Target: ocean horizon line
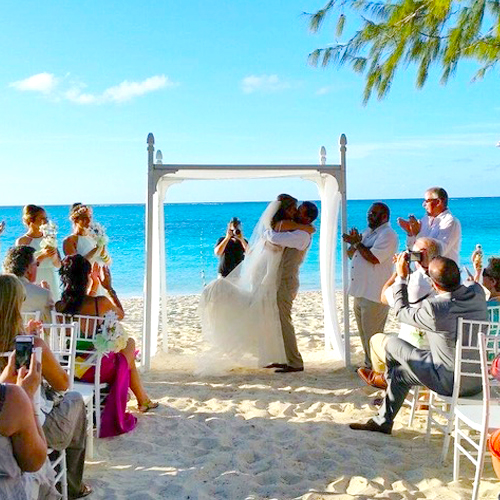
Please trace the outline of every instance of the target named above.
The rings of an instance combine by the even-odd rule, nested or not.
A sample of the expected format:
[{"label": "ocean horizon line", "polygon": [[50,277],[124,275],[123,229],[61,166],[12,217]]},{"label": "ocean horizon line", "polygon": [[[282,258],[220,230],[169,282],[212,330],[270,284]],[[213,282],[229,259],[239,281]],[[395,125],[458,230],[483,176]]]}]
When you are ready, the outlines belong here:
[{"label": "ocean horizon line", "polygon": [[[190,206],[195,205],[210,205],[245,204],[268,203],[275,200],[253,200],[249,201],[227,201],[185,202],[167,202],[163,205],[186,205]],[[146,202],[119,202],[117,203],[83,203],[85,204],[97,207],[111,207],[113,206],[128,207],[146,206]],[[405,201],[422,200],[421,196],[412,198],[408,197],[402,198],[348,198],[347,201],[376,201],[381,200],[389,202],[392,201]],[[469,200],[493,199],[500,198],[500,195],[496,196],[464,196],[450,197],[448,201],[459,200]],[[64,204],[43,204],[42,207],[64,207],[71,206],[74,202],[70,203]],[[15,208],[24,206],[27,204],[11,205],[4,205],[0,204],[0,208]],[[313,199],[310,201],[319,202],[322,200],[317,199]]]}]

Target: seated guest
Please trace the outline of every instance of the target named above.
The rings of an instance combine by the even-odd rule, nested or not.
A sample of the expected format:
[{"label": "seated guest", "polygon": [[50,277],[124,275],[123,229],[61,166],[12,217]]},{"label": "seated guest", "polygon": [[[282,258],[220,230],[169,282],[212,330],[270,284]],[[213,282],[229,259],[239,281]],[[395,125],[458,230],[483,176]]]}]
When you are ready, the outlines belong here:
[{"label": "seated guest", "polygon": [[35,205],[26,205],[23,210],[23,221],[27,228],[27,232],[16,241],[16,246],[23,245],[29,246],[35,249],[35,257],[39,267],[36,279],[36,283],[40,284],[43,280],[47,283],[55,300],[59,300],[60,294],[59,278],[57,271],[60,266],[60,258],[59,253],[56,247],[55,235],[51,236],[44,235],[42,227],[48,223],[47,214],[43,208]]},{"label": "seated guest", "polygon": [[[33,354],[29,371],[23,366],[17,374],[15,366],[15,353],[11,353],[7,365],[0,375],[0,498],[12,500],[26,500],[31,499],[31,485],[27,475],[22,472],[34,472],[39,471],[47,460],[47,446],[44,434],[34,411],[33,398],[40,384],[41,378],[41,366],[36,361]],[[40,489],[50,485],[40,484],[42,478],[40,474],[29,479],[38,480]],[[16,384],[4,382],[11,379],[16,379]]]},{"label": "seated guest", "polygon": [[9,274],[13,274],[19,278],[25,289],[25,300],[22,305],[21,312],[33,312],[40,311],[42,323],[51,323],[51,311],[54,307],[51,291],[35,284],[37,276],[38,263],[34,257],[35,251],[32,247],[26,246],[17,246],[9,249],[3,264],[4,271]]},{"label": "seated guest", "polygon": [[496,306],[500,305],[500,258],[493,257],[489,259],[487,267],[483,270],[482,274],[483,278],[483,284],[485,288],[489,291],[490,295],[488,301],[488,306]]},{"label": "seated guest", "polygon": [[[431,260],[440,254],[440,244],[432,238],[419,238],[415,243],[412,251],[416,269],[410,275],[408,281],[408,299],[410,305],[416,306],[425,299],[436,295],[431,280],[428,274],[428,267]],[[386,388],[383,374],[386,368],[385,361],[385,346],[390,336],[383,333],[377,333],[370,340],[370,351],[373,370],[362,367],[357,370],[358,374],[367,384],[382,389]],[[425,331],[408,324],[401,323],[398,337],[421,349],[428,349],[429,345]],[[394,283],[397,276],[395,272],[382,288],[381,302],[394,308]]]},{"label": "seated guest", "polygon": [[[125,412],[129,386],[137,399],[139,412],[145,412],[158,406],[158,402],[151,401],[142,384],[135,362],[135,355],[136,347],[133,338],[128,338],[126,347],[119,352],[111,352],[103,357],[101,365],[101,381],[111,385],[102,417],[101,428],[101,437],[107,437],[117,435],[132,430],[136,424],[136,418]],[[111,276],[107,267],[103,268],[103,276],[97,274],[101,285],[107,291],[112,300],[105,296],[93,296],[89,293],[93,284],[90,261],[80,255],[67,256],[63,261],[60,272],[63,289],[61,301],[56,303],[56,311],[70,315],[84,315],[101,317],[109,311],[115,312],[119,320],[124,317],[123,308],[111,284]],[[93,382],[95,375],[95,367],[90,367],[79,377],[86,382]]]},{"label": "seated guest", "polygon": [[[78,392],[67,392],[59,398],[50,398],[42,387],[42,401],[40,418],[43,422],[43,430],[49,447],[57,451],[66,450],[68,488],[69,498],[81,498],[90,494],[92,490],[82,482],[85,455],[86,433],[86,412],[82,397]],[[16,336],[24,331],[21,313],[21,308],[25,295],[25,290],[20,280],[15,275],[5,274],[0,276],[0,352],[6,352],[14,349]],[[68,375],[61,366],[48,346],[41,338],[34,335],[34,347],[42,347],[42,375],[47,384],[55,391],[66,391],[70,385]],[[29,326],[27,334],[33,334],[41,327],[40,323]],[[15,383],[14,374],[10,372],[10,377],[5,381]]]},{"label": "seated guest", "polygon": [[[487,321],[488,317],[484,290],[479,284],[475,283],[468,287],[460,284],[460,272],[457,265],[453,260],[443,257],[436,257],[429,263],[429,275],[437,293],[435,297],[424,299],[417,308],[410,306],[408,298],[408,284],[409,266],[406,251],[397,257],[396,268],[397,275],[394,289],[396,317],[402,322],[426,330],[430,348],[426,350],[416,348],[404,340],[392,337],[386,342],[386,358],[387,368],[385,376],[387,387],[386,393],[378,415],[364,424],[354,423],[349,425],[351,429],[373,431],[391,435],[394,419],[412,386],[423,385],[443,396],[451,396],[453,389],[455,357],[455,349],[457,334],[457,321],[460,316],[467,320]],[[471,378],[462,381],[461,396],[470,396],[481,392],[481,378]]]}]

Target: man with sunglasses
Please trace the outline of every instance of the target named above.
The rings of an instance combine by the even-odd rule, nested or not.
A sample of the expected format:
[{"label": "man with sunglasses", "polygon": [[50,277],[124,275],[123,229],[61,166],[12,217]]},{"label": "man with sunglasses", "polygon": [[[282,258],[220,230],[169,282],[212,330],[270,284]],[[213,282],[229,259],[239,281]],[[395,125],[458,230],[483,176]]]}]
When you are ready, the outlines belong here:
[{"label": "man with sunglasses", "polygon": [[[387,369],[385,375],[387,389],[379,414],[364,424],[356,423],[350,424],[350,429],[371,431],[391,434],[394,420],[412,386],[423,385],[443,396],[451,396],[453,390],[455,351],[458,317],[468,320],[487,321],[488,316],[484,291],[480,284],[474,283],[468,287],[460,284],[460,270],[453,260],[443,257],[435,257],[429,264],[429,275],[437,293],[435,297],[426,299],[417,307],[412,307],[408,300],[408,282],[409,268],[406,251],[397,257],[396,269],[397,275],[394,292],[396,317],[401,322],[426,330],[430,349],[418,349],[402,339],[393,337],[388,340],[385,348]],[[481,379],[472,377],[462,382],[462,396],[471,396],[481,391]]]},{"label": "man with sunglasses", "polygon": [[418,237],[429,237],[438,240],[442,246],[441,251],[441,255],[449,258],[459,264],[459,256],[461,241],[461,226],[459,220],[453,216],[448,207],[448,194],[442,187],[431,187],[426,191],[423,206],[427,213],[422,219],[418,220],[412,215],[410,215],[408,221],[398,217],[398,223],[407,235],[407,247],[411,248]]},{"label": "man with sunglasses", "polygon": [[40,319],[44,323],[51,323],[51,310],[54,309],[54,303],[50,290],[42,287],[35,284],[37,273],[38,263],[34,257],[35,249],[28,246],[21,245],[9,249],[5,258],[3,266],[5,272],[16,275],[22,281],[26,294],[26,299],[23,304],[22,309],[23,312],[33,312],[40,311],[41,315]]}]

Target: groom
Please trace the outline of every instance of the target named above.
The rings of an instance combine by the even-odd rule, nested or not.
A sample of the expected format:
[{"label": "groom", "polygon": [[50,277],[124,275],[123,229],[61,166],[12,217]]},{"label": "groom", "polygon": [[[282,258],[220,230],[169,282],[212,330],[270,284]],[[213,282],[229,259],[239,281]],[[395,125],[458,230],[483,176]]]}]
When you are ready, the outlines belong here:
[{"label": "groom", "polygon": [[[284,247],[278,275],[278,282],[277,301],[287,363],[285,365],[279,364],[268,365],[272,368],[278,368],[275,373],[299,372],[304,370],[303,361],[297,346],[297,342],[294,327],[291,320],[292,305],[299,288],[299,270],[311,241],[311,236],[307,231],[298,230],[283,232],[278,232],[270,230],[266,232],[267,241],[275,245]],[[283,203],[290,203],[286,213],[286,217],[301,224],[309,225],[318,217],[318,210],[315,204],[311,202],[303,202],[297,210],[297,200],[289,195],[280,195],[277,199]]]}]

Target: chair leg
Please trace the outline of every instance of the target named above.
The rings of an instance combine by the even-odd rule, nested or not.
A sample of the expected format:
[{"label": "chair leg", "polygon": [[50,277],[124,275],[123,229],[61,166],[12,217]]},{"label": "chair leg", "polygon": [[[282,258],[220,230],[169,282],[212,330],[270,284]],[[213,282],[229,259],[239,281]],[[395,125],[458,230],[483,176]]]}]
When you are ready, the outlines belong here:
[{"label": "chair leg", "polygon": [[64,500],[68,500],[67,474],[66,453],[65,449],[61,451],[62,456],[62,460],[60,465],[62,473],[61,478],[61,485],[62,499]]},{"label": "chair leg", "polygon": [[100,387],[96,385],[94,395],[95,393],[95,400],[94,402],[95,406],[94,408],[96,420],[96,435],[99,439],[100,434],[101,418],[101,394]]},{"label": "chair leg", "polygon": [[427,442],[431,441],[430,440],[431,433],[433,412],[434,400],[434,394],[431,390],[429,393],[429,404],[427,420],[426,439]]},{"label": "chair leg", "polygon": [[455,418],[454,435],[454,452],[453,475],[453,481],[458,481],[459,477],[460,461],[460,451],[458,447],[461,443],[461,439],[459,431],[460,431],[460,420]]},{"label": "chair leg", "polygon": [[88,459],[92,459],[94,455],[94,436],[93,438],[94,428],[93,421],[94,415],[93,402],[93,398],[90,398],[89,402],[87,406],[87,444],[86,449]]},{"label": "chair leg", "polygon": [[419,386],[415,386],[411,389],[410,394],[412,394],[412,399],[410,407],[410,414],[408,423],[408,427],[412,427],[418,402],[420,390]]},{"label": "chair leg", "polygon": [[441,457],[441,463],[445,463],[448,454],[452,433],[453,433],[454,417],[452,413],[451,405],[446,405],[448,412],[447,417],[447,421],[445,433],[442,450]]},{"label": "chair leg", "polygon": [[484,465],[484,459],[486,451],[486,433],[481,433],[480,439],[478,445],[479,447],[477,461],[475,475],[473,489],[471,500],[476,500],[478,497],[480,483],[483,469]]}]

